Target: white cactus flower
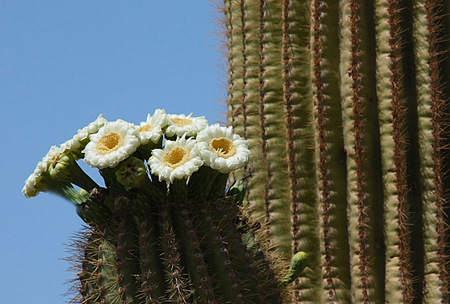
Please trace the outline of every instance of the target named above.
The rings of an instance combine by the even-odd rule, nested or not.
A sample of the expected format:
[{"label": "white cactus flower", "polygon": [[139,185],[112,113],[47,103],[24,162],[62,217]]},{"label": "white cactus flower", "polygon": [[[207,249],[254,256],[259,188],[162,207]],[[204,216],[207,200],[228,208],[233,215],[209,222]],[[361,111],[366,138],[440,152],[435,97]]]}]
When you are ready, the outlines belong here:
[{"label": "white cactus flower", "polygon": [[61,152],[61,148],[56,146],[52,146],[47,153],[37,165],[33,173],[28,177],[22,190],[22,193],[28,198],[36,196],[40,192],[42,191],[39,185],[43,178],[43,174],[48,172],[53,161],[59,156]]},{"label": "white cactus flower", "polygon": [[88,126],[78,130],[78,133],[73,136],[73,138],[68,140],[61,145],[61,152],[65,153],[74,152],[77,157],[81,157],[81,149],[82,151],[89,140],[90,135],[98,132],[98,131],[107,121],[101,113],[95,121],[91,122]]},{"label": "white cactus flower", "polygon": [[84,161],[90,165],[90,166],[102,169],[108,167],[113,167],[133,154],[139,146],[139,133],[135,125],[122,120],[118,120],[114,122],[107,122],[99,129],[97,133],[89,135],[90,140],[83,151],[84,155]]},{"label": "white cactus flower", "polygon": [[146,144],[150,141],[157,143],[160,139],[163,133],[162,129],[169,124],[169,117],[163,109],[156,109],[152,117],[150,114],[148,114],[146,122],[141,122],[139,128],[138,126],[139,136],[141,144]]},{"label": "white cactus flower", "polygon": [[42,174],[36,174],[34,171],[27,179],[23,188],[22,191],[25,197],[29,198],[37,196],[37,195],[40,191],[37,189],[36,185],[40,182],[42,178]]},{"label": "white cactus flower", "polygon": [[168,114],[169,120],[169,124],[165,132],[166,136],[169,137],[177,136],[180,137],[186,135],[187,137],[196,136],[198,132],[204,129],[208,126],[208,121],[203,117],[205,116],[199,117],[192,117],[193,113],[192,113],[187,116],[183,114],[180,115]]},{"label": "white cactus flower", "polygon": [[158,176],[160,181],[163,180],[172,182],[176,179],[181,179],[189,177],[192,173],[196,172],[203,163],[198,154],[198,152],[195,148],[195,140],[191,138],[187,139],[183,136],[175,141],[171,141],[167,140],[164,150],[160,149],[154,149],[150,158],[149,163],[152,174]]},{"label": "white cactus flower", "polygon": [[250,152],[247,145],[247,141],[242,138],[238,135],[233,133],[232,127],[221,127],[217,124],[208,127],[202,131],[197,136],[197,148],[202,159],[205,165],[222,173],[227,173],[242,167],[248,162]]},{"label": "white cactus flower", "polygon": [[87,126],[83,128],[78,130],[78,132],[74,137],[74,139],[76,139],[82,142],[88,139],[90,135],[98,132],[100,128],[104,126],[108,121],[104,118],[102,114],[100,114],[95,121],[94,121]]}]

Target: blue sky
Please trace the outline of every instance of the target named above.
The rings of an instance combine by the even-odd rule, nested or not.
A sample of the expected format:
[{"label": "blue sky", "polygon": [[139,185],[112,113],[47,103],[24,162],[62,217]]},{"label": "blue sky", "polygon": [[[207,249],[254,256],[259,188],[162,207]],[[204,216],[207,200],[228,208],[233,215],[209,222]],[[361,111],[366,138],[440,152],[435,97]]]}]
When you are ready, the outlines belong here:
[{"label": "blue sky", "polygon": [[226,109],[222,101],[226,98],[224,59],[220,52],[216,32],[221,30],[216,21],[216,10],[210,1],[140,0],[121,1],[111,0],[86,1],[82,0],[48,1],[0,0],[0,116],[3,129],[0,133],[1,150],[0,175],[1,198],[0,229],[0,291],[2,303],[20,304],[25,303],[66,303],[71,297],[65,294],[70,286],[65,283],[74,276],[68,270],[69,264],[61,259],[70,256],[65,245],[82,226],[82,221],[78,218],[72,205],[60,198],[44,193],[28,200],[20,193],[25,180],[52,145],[58,145],[71,138],[78,130],[94,120],[101,112],[107,120],[123,119],[135,123],[146,120],[147,113],[153,113],[156,108],[163,108],[169,113],[178,114],[194,112],[194,116],[206,116],[210,123],[224,120]]}]

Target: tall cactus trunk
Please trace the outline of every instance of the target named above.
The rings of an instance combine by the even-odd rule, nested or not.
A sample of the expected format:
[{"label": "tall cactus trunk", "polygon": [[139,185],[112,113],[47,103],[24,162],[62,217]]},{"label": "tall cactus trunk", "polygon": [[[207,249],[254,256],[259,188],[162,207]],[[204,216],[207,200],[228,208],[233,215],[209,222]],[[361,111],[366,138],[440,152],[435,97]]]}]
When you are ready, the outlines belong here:
[{"label": "tall cactus trunk", "polygon": [[228,121],[237,133],[250,140],[251,160],[244,169],[233,174],[235,179],[246,178],[248,185],[247,198],[255,216],[267,224],[264,232],[278,249],[277,254],[287,259],[300,250],[308,253],[308,266],[296,281],[292,292],[296,303],[449,303],[448,248],[448,226],[446,194],[450,186],[448,154],[449,135],[446,131],[450,88],[446,77],[450,72],[450,65],[445,52],[449,47],[450,17],[450,1],[404,1],[386,0],[366,1],[224,0],[228,43],[229,76]]}]

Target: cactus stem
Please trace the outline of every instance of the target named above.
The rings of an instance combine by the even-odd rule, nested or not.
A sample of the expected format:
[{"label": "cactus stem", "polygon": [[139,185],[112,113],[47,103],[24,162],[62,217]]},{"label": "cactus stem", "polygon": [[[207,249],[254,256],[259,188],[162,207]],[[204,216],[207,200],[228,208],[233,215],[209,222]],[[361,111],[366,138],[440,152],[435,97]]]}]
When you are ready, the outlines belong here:
[{"label": "cactus stem", "polygon": [[225,192],[226,186],[228,182],[229,173],[220,173],[215,179],[207,198],[208,201],[215,201],[220,198],[222,198],[225,196]]},{"label": "cactus stem", "polygon": [[[244,112],[247,114],[245,109],[246,105],[242,101],[244,97],[243,88],[245,87],[243,78],[244,71],[247,65],[246,61],[244,65],[244,56],[242,51],[244,48],[243,42],[242,29],[243,29],[241,12],[241,5],[235,1],[228,1],[225,10],[228,25],[227,30],[228,40],[230,41],[228,50],[229,72],[229,86],[228,91],[229,95],[228,110],[228,119],[236,133],[240,134],[242,136],[247,133],[247,117],[241,114]],[[239,176],[238,171],[234,175]]]},{"label": "cactus stem", "polygon": [[199,203],[204,202],[207,198],[214,184],[216,178],[219,174],[219,172],[209,167],[201,166],[198,171],[193,173],[190,177],[187,187],[187,192],[189,197]]}]

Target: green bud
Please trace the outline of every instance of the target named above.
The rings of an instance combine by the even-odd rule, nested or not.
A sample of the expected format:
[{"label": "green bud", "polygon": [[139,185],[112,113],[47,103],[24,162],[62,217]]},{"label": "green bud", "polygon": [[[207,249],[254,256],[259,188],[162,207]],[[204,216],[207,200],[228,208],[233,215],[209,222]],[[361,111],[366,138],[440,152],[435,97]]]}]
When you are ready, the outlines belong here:
[{"label": "green bud", "polygon": [[243,180],[236,180],[228,190],[227,192],[227,196],[235,197],[235,200],[236,204],[241,205],[243,201],[245,198],[246,193],[247,185]]},{"label": "green bud", "polygon": [[52,158],[50,164],[49,168],[49,172],[51,177],[57,180],[69,180],[71,175],[70,169],[73,164],[75,161],[74,157],[70,154],[68,154],[60,153]]},{"label": "green bud", "polygon": [[148,177],[145,165],[143,161],[135,157],[131,157],[121,163],[115,173],[118,182],[126,187],[135,188],[140,188],[140,185],[143,180]]},{"label": "green bud", "polygon": [[292,257],[289,271],[287,275],[281,282],[282,285],[286,285],[291,283],[299,276],[306,266],[307,260],[307,256],[305,252],[298,252]]},{"label": "green bud", "polygon": [[53,157],[49,163],[49,174],[52,179],[65,183],[74,184],[88,191],[98,186],[80,167],[76,161],[77,156],[70,152],[68,153],[60,153]]}]

